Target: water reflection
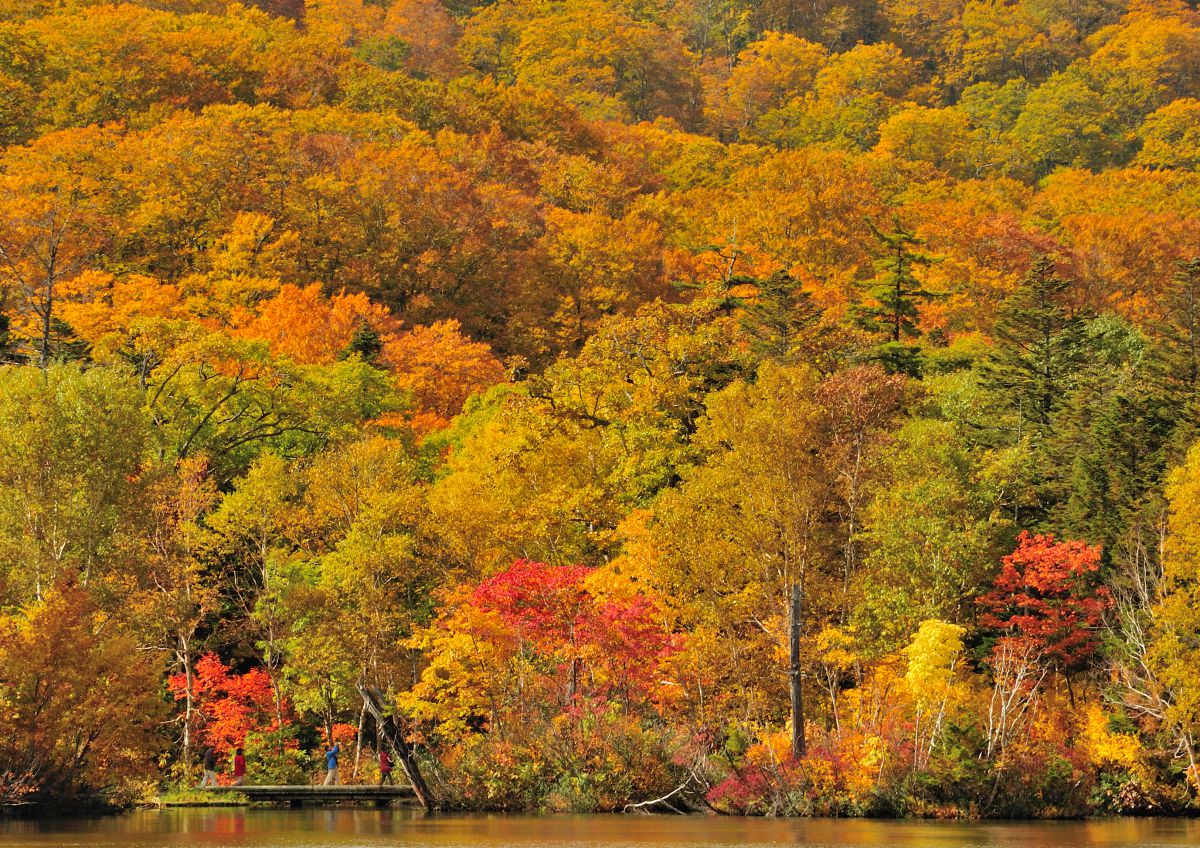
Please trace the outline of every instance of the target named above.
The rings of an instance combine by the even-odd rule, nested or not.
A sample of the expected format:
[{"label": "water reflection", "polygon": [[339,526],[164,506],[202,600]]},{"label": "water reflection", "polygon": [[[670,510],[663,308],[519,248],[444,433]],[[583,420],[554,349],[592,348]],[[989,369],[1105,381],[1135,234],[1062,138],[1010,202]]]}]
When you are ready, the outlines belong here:
[{"label": "water reflection", "polygon": [[699,817],[687,818],[636,816],[426,816],[418,811],[399,809],[328,809],[286,810],[218,808],[142,811],[119,817],[27,822],[0,822],[0,848],[74,848],[208,846],[212,848],[315,848],[327,846],[401,846],[405,848],[702,848],[765,848],[782,845],[803,848],[854,848],[858,846],[895,846],[901,848],[1111,848],[1200,845],[1200,820],[1117,819],[1082,822],[938,822],[839,820],[775,820]]}]

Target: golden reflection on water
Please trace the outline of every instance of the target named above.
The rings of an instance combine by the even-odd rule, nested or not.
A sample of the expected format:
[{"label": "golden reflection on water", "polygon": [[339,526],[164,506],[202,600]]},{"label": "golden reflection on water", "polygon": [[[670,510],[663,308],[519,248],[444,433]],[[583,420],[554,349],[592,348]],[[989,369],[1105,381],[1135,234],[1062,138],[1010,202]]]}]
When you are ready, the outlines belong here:
[{"label": "golden reflection on water", "polygon": [[1075,822],[951,822],[631,816],[426,816],[418,811],[382,809],[328,809],[284,810],[223,808],[140,811],[121,817],[0,822],[0,848],[106,848],[117,845],[138,848],[173,848],[184,845],[205,848],[379,848],[616,848],[856,848],[862,846],[909,848],[1119,848],[1200,845],[1200,821],[1175,819],[1116,819]]}]

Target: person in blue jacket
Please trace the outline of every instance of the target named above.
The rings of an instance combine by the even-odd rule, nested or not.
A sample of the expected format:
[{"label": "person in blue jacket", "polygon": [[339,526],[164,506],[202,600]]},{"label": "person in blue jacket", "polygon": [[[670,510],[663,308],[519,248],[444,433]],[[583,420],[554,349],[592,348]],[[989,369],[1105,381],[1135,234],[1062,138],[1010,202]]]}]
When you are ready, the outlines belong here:
[{"label": "person in blue jacket", "polygon": [[327,773],[323,786],[339,785],[338,762],[338,756],[340,752],[340,745],[335,743],[324,752]]}]

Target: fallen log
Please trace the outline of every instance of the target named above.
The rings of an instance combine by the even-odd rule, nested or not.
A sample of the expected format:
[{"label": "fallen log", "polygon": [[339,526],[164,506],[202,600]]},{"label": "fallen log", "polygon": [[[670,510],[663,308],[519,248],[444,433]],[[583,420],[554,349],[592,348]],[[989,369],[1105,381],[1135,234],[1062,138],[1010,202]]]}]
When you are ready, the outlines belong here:
[{"label": "fallen log", "polygon": [[638,803],[631,803],[624,806],[623,812],[637,811],[642,812],[656,808],[664,808],[677,815],[686,815],[686,811],[678,809],[675,805],[670,803],[670,799],[684,791],[692,782],[693,778],[689,775],[686,780],[672,791],[660,797]]}]

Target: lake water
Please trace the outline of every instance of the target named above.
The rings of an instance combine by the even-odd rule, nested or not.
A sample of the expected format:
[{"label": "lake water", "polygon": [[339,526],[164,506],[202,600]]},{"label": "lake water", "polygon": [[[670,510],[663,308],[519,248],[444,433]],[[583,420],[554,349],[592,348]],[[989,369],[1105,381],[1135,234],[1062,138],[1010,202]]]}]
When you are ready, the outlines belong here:
[{"label": "lake water", "polygon": [[324,846],[401,846],[407,848],[723,848],[899,846],[906,848],[1048,848],[1200,845],[1200,820],[1115,819],[1079,822],[956,822],[762,819],[638,816],[425,816],[418,811],[375,809],[282,810],[225,808],[142,811],[111,818],[0,822],[0,848],[30,847],[47,848],[101,848],[105,846],[130,846],[134,848],[266,846],[301,848]]}]

